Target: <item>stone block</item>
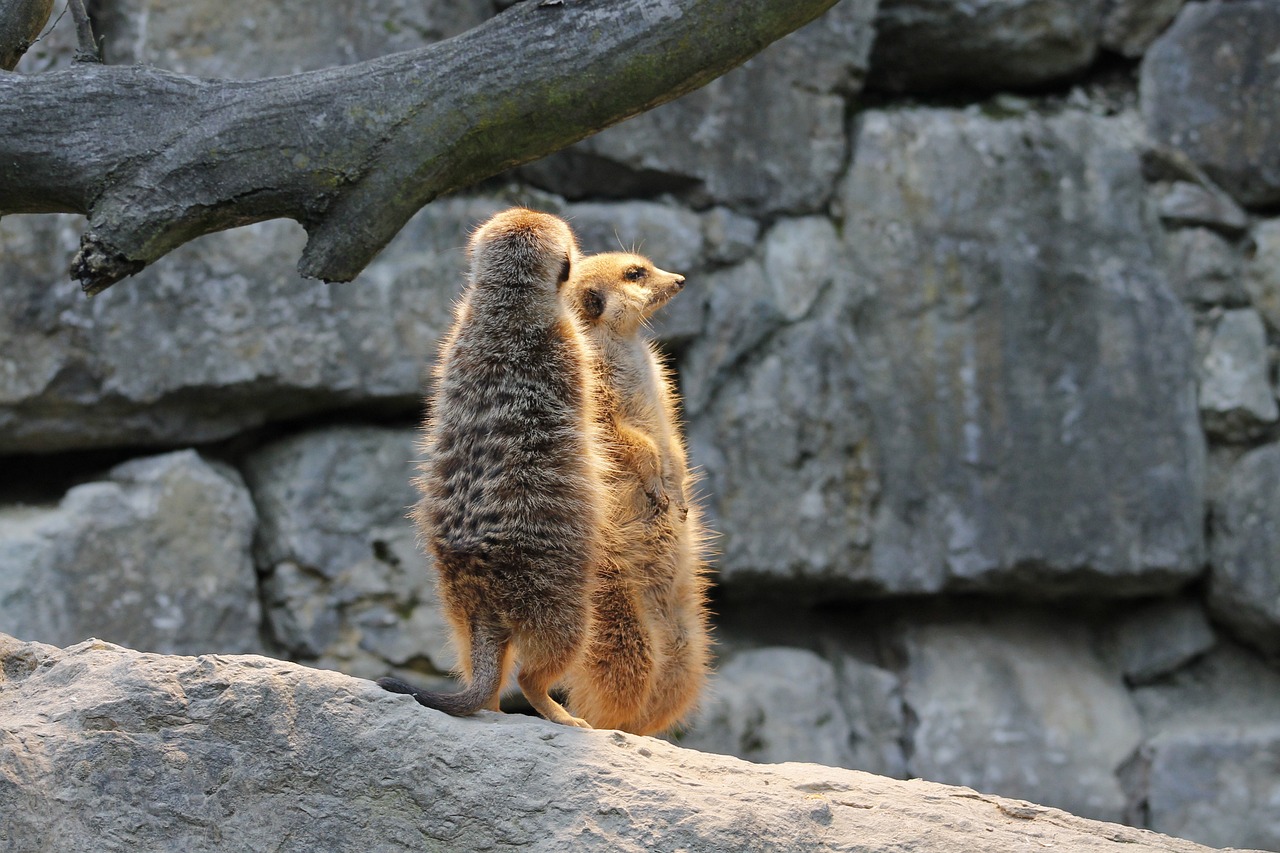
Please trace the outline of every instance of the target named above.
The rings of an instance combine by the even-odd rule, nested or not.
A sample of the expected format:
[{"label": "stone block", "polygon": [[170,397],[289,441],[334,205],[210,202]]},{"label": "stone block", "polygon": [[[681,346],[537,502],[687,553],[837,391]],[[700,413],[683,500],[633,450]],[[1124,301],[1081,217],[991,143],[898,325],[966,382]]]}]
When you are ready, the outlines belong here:
[{"label": "stone block", "polygon": [[146,651],[183,654],[256,652],[261,650],[258,592],[250,551],[257,519],[247,488],[233,469],[210,463],[191,450],[130,461],[111,470],[106,478],[73,487],[56,507],[6,507],[0,510],[0,623],[15,634],[41,642],[68,644],[92,637],[129,644]]},{"label": "stone block", "polygon": [[1204,443],[1196,407],[1192,320],[1163,275],[1155,224],[1132,137],[1133,117],[1104,118],[1076,111],[996,120],[973,110],[909,109],[862,113],[852,168],[840,191],[844,244],[854,271],[870,293],[852,313],[862,396],[872,423],[871,444],[882,491],[875,513],[870,575],[889,590],[985,589],[1040,596],[1087,592],[1112,595],[1171,590],[1199,574],[1203,558]]}]

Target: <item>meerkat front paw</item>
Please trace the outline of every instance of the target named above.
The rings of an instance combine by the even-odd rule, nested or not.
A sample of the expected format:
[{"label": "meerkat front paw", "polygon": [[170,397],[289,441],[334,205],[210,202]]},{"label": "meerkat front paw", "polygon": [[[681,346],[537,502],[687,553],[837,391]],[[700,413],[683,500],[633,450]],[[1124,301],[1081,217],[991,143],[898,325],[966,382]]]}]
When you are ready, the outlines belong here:
[{"label": "meerkat front paw", "polygon": [[671,501],[666,491],[660,486],[655,487],[646,487],[644,491],[650,503],[652,510],[652,515],[655,517],[659,516],[669,508]]}]

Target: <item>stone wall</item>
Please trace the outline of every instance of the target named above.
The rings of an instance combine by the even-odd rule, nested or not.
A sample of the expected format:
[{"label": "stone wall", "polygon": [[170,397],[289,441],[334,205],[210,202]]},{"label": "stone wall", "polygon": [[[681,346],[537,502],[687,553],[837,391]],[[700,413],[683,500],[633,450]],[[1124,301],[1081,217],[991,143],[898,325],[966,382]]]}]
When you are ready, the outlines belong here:
[{"label": "stone wall", "polygon": [[[679,742],[760,761],[804,760],[973,787],[1218,844],[1280,851],[1280,408],[1280,100],[1280,3],[1115,0],[843,0],[825,16],[704,89],[422,212],[352,285],[303,282],[292,270],[304,237],[294,223],[270,222],[201,239],[89,301],[65,275],[81,223],[71,216],[0,219],[0,632],[64,646],[92,636],[161,653],[261,651],[362,676],[443,677],[451,663],[424,558],[404,518],[421,381],[459,285],[467,230],[513,201],[566,215],[590,252],[633,245],[690,281],[655,328],[679,370],[691,446],[717,538],[719,673],[702,715]],[[305,3],[102,1],[98,9],[108,58],[212,76],[260,77],[355,61],[449,36],[509,5],[467,0],[363,0],[341,13]],[[66,59],[67,23],[18,69],[36,72]]]}]

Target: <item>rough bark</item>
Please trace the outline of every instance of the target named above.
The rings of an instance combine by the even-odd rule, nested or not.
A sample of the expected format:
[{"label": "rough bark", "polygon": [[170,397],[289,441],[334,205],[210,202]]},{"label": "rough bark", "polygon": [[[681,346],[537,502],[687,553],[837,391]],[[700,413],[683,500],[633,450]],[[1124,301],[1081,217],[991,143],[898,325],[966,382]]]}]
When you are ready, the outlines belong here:
[{"label": "rough bark", "polygon": [[827,10],[835,0],[797,0],[784,4],[760,0],[580,0],[555,4],[526,0],[461,36],[418,50],[343,67],[256,81],[203,80],[145,67],[80,66],[41,76],[0,75],[0,213],[81,212],[90,220],[71,273],[88,293],[98,292],[200,234],[282,216],[300,221],[310,234],[298,268],[306,276],[341,282],[353,278],[417,210],[437,196],[564,147],[605,127],[695,89]]}]

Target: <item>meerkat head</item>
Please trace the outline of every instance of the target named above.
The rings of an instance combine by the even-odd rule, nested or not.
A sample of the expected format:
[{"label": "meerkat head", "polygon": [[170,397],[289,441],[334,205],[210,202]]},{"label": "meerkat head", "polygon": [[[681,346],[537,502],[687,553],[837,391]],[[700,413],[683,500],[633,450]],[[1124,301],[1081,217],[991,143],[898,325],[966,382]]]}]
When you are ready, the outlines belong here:
[{"label": "meerkat head", "polygon": [[684,276],[656,268],[647,258],[635,254],[618,252],[588,256],[580,259],[575,267],[566,293],[573,308],[588,326],[608,329],[621,336],[633,334],[644,322],[684,287]]},{"label": "meerkat head", "polygon": [[471,237],[468,246],[474,281],[513,287],[544,287],[552,282],[557,292],[568,280],[574,263],[578,257],[576,239],[565,221],[553,215],[522,208],[510,208],[495,215],[477,228]]}]

